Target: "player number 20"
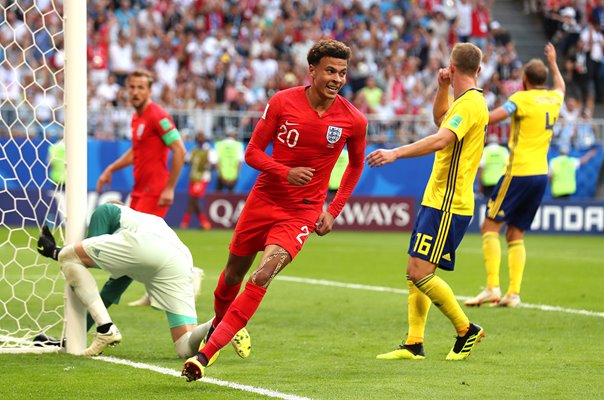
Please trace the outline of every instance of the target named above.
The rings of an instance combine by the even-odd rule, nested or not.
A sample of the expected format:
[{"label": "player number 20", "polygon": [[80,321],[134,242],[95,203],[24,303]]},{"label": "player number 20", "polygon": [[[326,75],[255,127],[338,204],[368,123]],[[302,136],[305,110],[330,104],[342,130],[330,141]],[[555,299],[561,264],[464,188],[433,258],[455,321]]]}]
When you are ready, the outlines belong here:
[{"label": "player number 20", "polygon": [[279,131],[277,135],[277,139],[282,143],[286,144],[291,148],[295,147],[298,141],[299,137],[299,133],[297,129],[293,129],[289,130],[287,129],[286,125],[280,125]]},{"label": "player number 20", "polygon": [[432,244],[433,237],[429,235],[420,233],[416,234],[416,239],[413,251],[423,255],[428,255],[430,248]]}]

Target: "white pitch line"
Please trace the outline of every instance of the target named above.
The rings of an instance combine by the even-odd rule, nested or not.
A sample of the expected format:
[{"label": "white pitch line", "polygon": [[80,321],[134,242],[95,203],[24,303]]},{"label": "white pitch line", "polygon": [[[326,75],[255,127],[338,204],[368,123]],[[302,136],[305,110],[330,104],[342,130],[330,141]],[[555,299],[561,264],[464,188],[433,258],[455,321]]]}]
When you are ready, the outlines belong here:
[{"label": "white pitch line", "polygon": [[[267,389],[225,381],[207,377],[204,377],[201,383],[212,384],[229,388],[258,394],[270,397],[288,400],[312,400],[312,399],[305,397],[278,392],[273,390]],[[180,372],[167,368],[118,358],[106,356],[97,356],[94,359],[116,364],[125,365],[131,367],[148,370],[166,375],[177,377],[181,377]]]},{"label": "white pitch line", "polygon": [[[278,280],[300,283],[343,288],[379,292],[387,292],[401,294],[408,294],[408,290],[388,287],[346,283],[334,281],[287,276],[276,276]],[[543,311],[549,311],[566,313],[570,314],[581,315],[604,318],[604,312],[598,312],[586,310],[567,308],[556,306],[522,303],[521,302],[520,307],[525,308],[535,309]],[[467,300],[472,297],[460,296],[455,296],[459,300]]]}]

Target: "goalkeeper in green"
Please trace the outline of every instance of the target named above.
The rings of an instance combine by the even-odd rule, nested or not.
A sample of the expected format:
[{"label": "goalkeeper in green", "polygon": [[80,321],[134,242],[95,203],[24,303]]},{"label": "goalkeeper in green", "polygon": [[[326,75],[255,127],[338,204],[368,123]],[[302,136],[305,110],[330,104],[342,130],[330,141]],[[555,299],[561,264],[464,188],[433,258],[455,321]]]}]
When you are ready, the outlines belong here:
[{"label": "goalkeeper in green", "polygon": [[[87,238],[59,249],[48,227],[44,226],[38,242],[38,253],[59,261],[65,279],[85,306],[97,325],[97,331],[92,344],[81,354],[91,356],[100,354],[108,347],[118,344],[123,337],[113,323],[99,294],[95,279],[86,268],[100,268],[115,279],[125,275],[144,284],[150,298],[151,306],[166,312],[172,338],[178,355],[185,359],[195,354],[211,325],[211,320],[198,326],[193,285],[193,265],[191,253],[162,218],[139,212],[119,204],[105,204],[96,208],[91,217]],[[240,351],[238,343],[232,343],[240,356],[249,354],[249,343],[243,343],[247,351]]]}]

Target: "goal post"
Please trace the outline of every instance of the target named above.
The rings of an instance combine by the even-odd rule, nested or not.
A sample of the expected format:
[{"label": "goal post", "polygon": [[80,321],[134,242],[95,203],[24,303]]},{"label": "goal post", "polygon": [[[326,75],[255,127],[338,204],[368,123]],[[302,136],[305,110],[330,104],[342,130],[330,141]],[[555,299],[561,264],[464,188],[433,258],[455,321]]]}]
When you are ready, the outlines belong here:
[{"label": "goal post", "polygon": [[[0,266],[0,353],[55,352],[60,348],[39,341],[39,334],[65,340],[65,348],[68,353],[79,354],[86,346],[86,311],[69,286],[65,284],[58,262],[38,255],[36,248],[37,237],[43,224],[50,224],[59,245],[76,242],[84,238],[87,215],[87,143],[86,2],[79,0],[51,0],[45,9],[38,9],[38,2],[5,2],[0,5]],[[51,179],[48,167],[50,148],[64,142],[62,159],[66,168],[65,188]]]},{"label": "goal post", "polygon": [[[87,22],[86,9],[86,2],[79,0],[65,0],[64,11],[65,47],[65,144],[67,169],[66,182],[66,243],[73,243],[83,239],[85,234],[87,207],[87,174],[82,172],[87,170],[87,92],[86,26]],[[65,282],[65,321],[66,347],[67,353],[78,354],[86,348],[86,310],[71,288]]]}]

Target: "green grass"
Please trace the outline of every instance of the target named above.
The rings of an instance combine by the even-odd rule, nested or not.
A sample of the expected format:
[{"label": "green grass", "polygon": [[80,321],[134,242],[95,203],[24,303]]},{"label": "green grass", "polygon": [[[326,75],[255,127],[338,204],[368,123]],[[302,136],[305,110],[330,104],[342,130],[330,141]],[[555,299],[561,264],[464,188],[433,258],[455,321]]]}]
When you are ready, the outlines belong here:
[{"label": "green grass", "polygon": [[[248,327],[254,344],[250,359],[240,360],[230,348],[224,348],[216,364],[205,371],[208,377],[315,399],[600,399],[604,390],[602,375],[604,368],[604,297],[601,285],[604,280],[604,242],[601,237],[529,235],[526,239],[527,263],[522,291],[522,302],[600,313],[594,316],[562,311],[545,311],[539,308],[495,309],[486,307],[466,310],[471,320],[483,325],[487,336],[466,362],[445,362],[444,358],[454,341],[454,329],[436,308],[431,309],[426,331],[426,361],[377,361],[374,355],[394,348],[406,334],[406,296],[402,294],[317,285],[276,279]],[[208,383],[189,383],[170,375],[66,354],[0,355],[1,399],[68,399],[99,398],[149,399],[264,399],[268,397]],[[409,235],[392,233],[353,233],[336,231],[323,238],[313,236],[293,264],[287,267],[280,275],[403,289]],[[180,371],[183,362],[175,356],[164,313],[147,308],[135,308],[119,305],[109,309],[124,338],[122,345],[106,351],[105,355]],[[231,231],[178,231],[191,250],[196,264],[207,272],[197,304],[200,322],[212,316],[212,293],[227,254]],[[484,284],[480,236],[468,234],[458,251],[455,273],[439,272],[458,296],[474,296]],[[123,305],[143,294],[142,285],[136,284],[123,296]],[[502,287],[507,288],[507,270],[505,256],[502,265]],[[106,277],[101,271],[94,271],[100,286]]]}]

